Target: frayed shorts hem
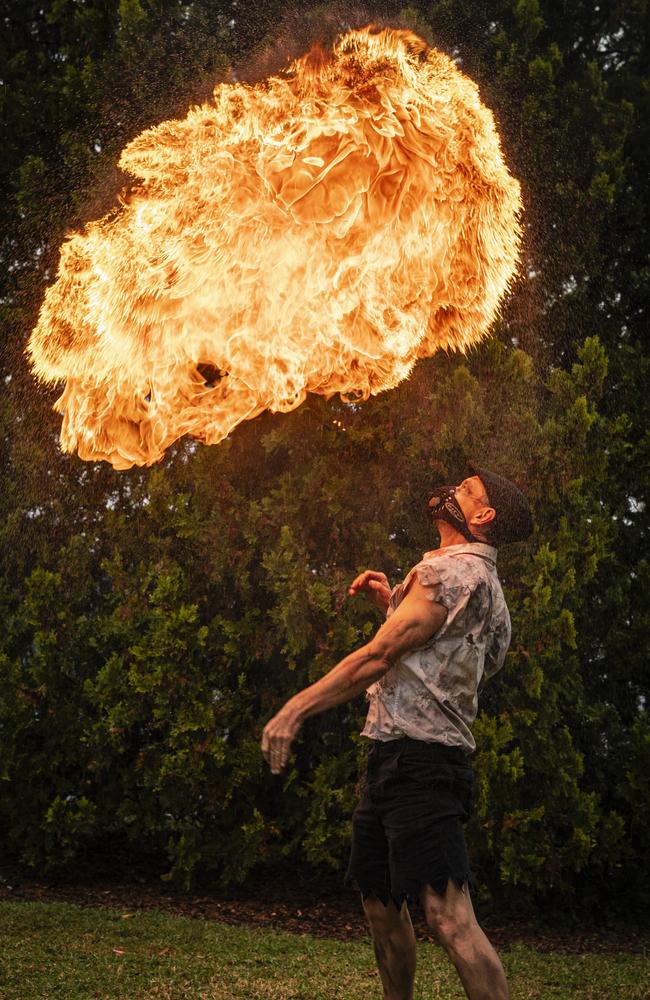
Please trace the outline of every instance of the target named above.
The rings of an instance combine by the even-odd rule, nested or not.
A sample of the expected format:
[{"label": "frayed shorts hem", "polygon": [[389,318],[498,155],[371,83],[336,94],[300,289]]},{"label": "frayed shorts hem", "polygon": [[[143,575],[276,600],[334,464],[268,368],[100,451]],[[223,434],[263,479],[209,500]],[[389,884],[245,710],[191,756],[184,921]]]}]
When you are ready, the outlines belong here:
[{"label": "frayed shorts hem", "polygon": [[476,891],[477,884],[472,872],[468,871],[464,873],[453,873],[424,877],[418,883],[414,882],[407,886],[402,887],[395,893],[386,886],[374,886],[347,874],[343,884],[347,887],[352,887],[361,893],[363,903],[372,895],[386,906],[392,901],[399,911],[405,899],[409,907],[414,906],[422,908],[421,895],[424,888],[428,885],[438,896],[445,897],[450,880],[461,891],[466,883],[472,892]]}]

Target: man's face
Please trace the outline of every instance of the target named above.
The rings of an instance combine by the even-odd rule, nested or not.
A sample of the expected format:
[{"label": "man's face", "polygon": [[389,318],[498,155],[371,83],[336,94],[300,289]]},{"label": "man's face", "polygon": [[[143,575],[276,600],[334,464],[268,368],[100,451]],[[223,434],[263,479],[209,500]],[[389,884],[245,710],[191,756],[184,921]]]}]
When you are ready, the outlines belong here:
[{"label": "man's face", "polygon": [[464,514],[467,524],[470,525],[473,517],[489,506],[489,500],[484,485],[478,476],[473,476],[462,481],[455,489],[455,497],[457,502]]},{"label": "man's face", "polygon": [[490,507],[484,484],[478,476],[473,476],[462,481],[458,486],[440,485],[428,500],[429,515],[441,531],[441,524],[449,524],[470,541],[484,538],[483,531],[495,517],[495,511]]}]

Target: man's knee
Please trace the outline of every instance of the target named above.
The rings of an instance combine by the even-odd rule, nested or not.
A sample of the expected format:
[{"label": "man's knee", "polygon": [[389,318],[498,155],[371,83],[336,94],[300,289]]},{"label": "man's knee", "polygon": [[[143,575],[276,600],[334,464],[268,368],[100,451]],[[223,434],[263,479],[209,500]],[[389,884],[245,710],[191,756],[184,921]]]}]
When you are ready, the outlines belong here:
[{"label": "man's knee", "polygon": [[406,900],[399,911],[394,902],[390,899],[387,905],[374,895],[368,895],[362,902],[363,908],[373,933],[389,933],[409,920]]},{"label": "man's knee", "polygon": [[450,881],[444,896],[439,895],[429,886],[425,887],[420,898],[427,924],[442,945],[448,947],[453,947],[455,943],[471,934],[476,925],[476,921],[469,897],[466,891],[460,890]]}]

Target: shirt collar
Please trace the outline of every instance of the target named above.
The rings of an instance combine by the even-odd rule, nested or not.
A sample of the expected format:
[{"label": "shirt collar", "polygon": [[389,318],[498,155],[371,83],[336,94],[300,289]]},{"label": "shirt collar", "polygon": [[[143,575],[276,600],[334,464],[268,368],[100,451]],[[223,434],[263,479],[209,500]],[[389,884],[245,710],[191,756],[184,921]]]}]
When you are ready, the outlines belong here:
[{"label": "shirt collar", "polygon": [[497,549],[485,543],[478,542],[472,543],[467,542],[448,546],[435,550],[424,553],[423,559],[433,556],[442,555],[447,555],[466,554],[478,556],[496,565],[497,559]]}]

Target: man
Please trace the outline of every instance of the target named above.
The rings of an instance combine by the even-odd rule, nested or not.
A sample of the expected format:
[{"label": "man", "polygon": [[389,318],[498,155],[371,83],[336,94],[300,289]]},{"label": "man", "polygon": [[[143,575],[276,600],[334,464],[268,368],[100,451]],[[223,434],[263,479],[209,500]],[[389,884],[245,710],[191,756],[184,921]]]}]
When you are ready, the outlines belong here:
[{"label": "man", "polygon": [[532,530],[531,512],[523,494],[507,479],[471,464],[472,475],[456,487],[438,487],[427,505],[440,537],[440,548],[427,553],[391,593],[384,574],[367,570],[353,581],[349,594],[365,593],[388,618],[370,642],[344,659],[324,677],[289,700],[264,729],[261,749],[275,774],[285,767],[292,742],[304,719],[343,702],[368,688],[369,710],[363,734],[373,741],[368,761],[366,789],[353,815],[353,838],[346,883],[353,881],[361,888],[363,907],[369,921],[385,1000],[412,1000],[416,953],[408,902],[421,902],[428,924],[455,965],[469,1000],[504,1000],[509,992],[499,958],[476,921],[469,893],[470,872],[462,826],[471,808],[472,774],[466,758],[476,747],[470,728],[476,716],[479,686],[502,667],[510,640],[510,619],[496,571],[497,545],[526,538]]}]

